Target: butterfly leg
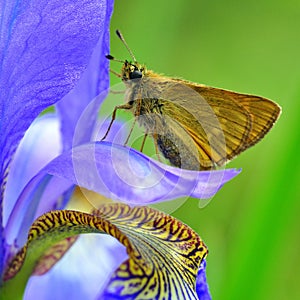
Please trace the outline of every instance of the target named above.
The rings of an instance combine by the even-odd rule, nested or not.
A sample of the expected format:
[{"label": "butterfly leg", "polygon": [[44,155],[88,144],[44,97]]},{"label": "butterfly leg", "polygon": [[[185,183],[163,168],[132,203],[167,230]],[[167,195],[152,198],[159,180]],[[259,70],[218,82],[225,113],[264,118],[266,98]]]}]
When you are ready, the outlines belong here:
[{"label": "butterfly leg", "polygon": [[[127,145],[130,137],[132,133],[134,127],[136,123],[137,119],[140,115],[141,100],[140,102],[140,100],[136,100],[137,102],[137,107],[134,114],[135,116],[134,120],[129,133],[127,138],[124,144],[125,145]],[[129,103],[126,104],[129,106]],[[131,105],[130,109],[132,107]]]},{"label": "butterfly leg", "polygon": [[155,149],[155,150],[158,161],[162,162],[161,156],[159,151],[158,146],[157,140],[158,138],[156,133],[155,133],[153,134],[152,135],[154,141]]},{"label": "butterfly leg", "polygon": [[109,132],[116,117],[116,113],[118,109],[122,109],[127,110],[132,108],[132,106],[127,103],[126,104],[118,106],[115,107],[112,114],[111,121],[105,134],[101,140],[101,141],[105,140]]},{"label": "butterfly leg", "polygon": [[112,90],[110,88],[109,93],[114,94],[124,94],[125,92],[125,90],[121,91],[118,91]]},{"label": "butterfly leg", "polygon": [[113,70],[110,69],[109,71],[113,74],[119,78],[122,78],[122,75]]},{"label": "butterfly leg", "polygon": [[144,135],[144,136],[140,150],[140,152],[143,152],[143,150],[147,136],[148,136],[148,132],[147,131]]},{"label": "butterfly leg", "polygon": [[136,122],[136,118],[135,117],[129,133],[126,140],[124,144],[126,146],[128,143],[129,139],[131,135]]}]

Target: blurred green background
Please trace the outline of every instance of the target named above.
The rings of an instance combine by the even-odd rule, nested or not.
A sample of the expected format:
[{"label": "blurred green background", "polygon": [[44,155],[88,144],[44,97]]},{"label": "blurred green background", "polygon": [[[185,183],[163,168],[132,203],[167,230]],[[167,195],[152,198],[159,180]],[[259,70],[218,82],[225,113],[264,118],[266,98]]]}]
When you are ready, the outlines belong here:
[{"label": "blurred green background", "polygon": [[[196,230],[206,243],[210,251],[208,258],[208,278],[213,299],[299,299],[300,267],[300,158],[300,125],[300,0],[230,1],[158,1],[116,0],[112,22],[111,49],[113,55],[121,59],[130,58],[127,52],[113,32],[117,28],[122,31],[138,60],[157,72],[184,78],[192,81],[245,93],[260,95],[274,100],[282,106],[283,112],[278,122],[268,135],[257,145],[233,160],[227,167],[243,168],[243,172],[224,187],[204,209],[198,209],[198,200],[189,200],[173,214]],[[112,77],[112,84],[119,82],[118,78]]]}]

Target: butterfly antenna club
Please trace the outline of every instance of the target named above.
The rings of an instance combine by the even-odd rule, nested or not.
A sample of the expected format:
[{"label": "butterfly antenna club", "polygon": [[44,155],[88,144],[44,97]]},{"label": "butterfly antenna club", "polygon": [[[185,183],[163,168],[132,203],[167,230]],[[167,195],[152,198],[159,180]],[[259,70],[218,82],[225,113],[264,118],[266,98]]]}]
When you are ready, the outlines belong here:
[{"label": "butterfly antenna club", "polygon": [[116,30],[116,33],[119,38],[125,46],[127,49],[134,62],[138,62],[137,61],[133,53],[126,42],[123,36],[119,30]]}]

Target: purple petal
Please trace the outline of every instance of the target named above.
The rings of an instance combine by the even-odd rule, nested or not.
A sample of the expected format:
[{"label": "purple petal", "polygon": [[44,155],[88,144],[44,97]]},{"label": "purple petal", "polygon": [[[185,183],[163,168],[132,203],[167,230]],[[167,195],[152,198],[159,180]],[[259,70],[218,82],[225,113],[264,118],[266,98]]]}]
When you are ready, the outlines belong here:
[{"label": "purple petal", "polygon": [[[113,1],[108,1],[106,8],[106,15],[102,22],[101,26],[105,28],[102,31],[97,45],[92,56],[88,66],[82,77],[74,89],[59,102],[57,103],[57,107],[62,124],[63,148],[67,150],[74,146],[84,143],[89,142],[97,119],[97,112],[101,103],[107,95],[107,93],[109,86],[108,61],[105,56],[109,53],[109,24],[111,15],[113,8]],[[76,139],[74,139],[74,133],[80,118],[81,120]],[[96,99],[93,98],[100,94]]]},{"label": "purple petal", "polygon": [[[223,184],[237,175],[240,171],[233,169],[208,172],[191,171],[168,166],[152,159],[139,152],[134,149],[106,142],[86,144],[75,148],[71,152],[61,155],[48,165],[44,170],[47,174],[67,180],[75,184],[97,192],[107,197],[133,205],[146,205],[169,200],[183,196],[189,196],[199,198],[210,198],[220,189]],[[98,203],[93,203],[96,208]]]},{"label": "purple petal", "polygon": [[7,181],[4,198],[4,226],[19,195],[25,186],[33,176],[37,174],[44,166],[61,153],[60,135],[58,118],[54,115],[49,115],[49,114],[37,119],[32,125],[31,125],[21,142],[16,152],[10,168],[10,170]]},{"label": "purple petal", "polygon": [[210,294],[206,278],[206,263],[205,258],[201,263],[198,273],[196,281],[196,291],[199,298],[199,300],[210,300],[212,299]]},{"label": "purple petal", "polygon": [[[107,22],[112,10],[112,0],[80,0],[75,2],[71,0],[36,0],[28,1],[2,1],[0,5],[1,21],[0,62],[0,127],[1,131],[0,140],[0,203],[2,208],[2,199],[6,181],[7,171],[12,156],[25,132],[33,121],[43,109],[55,103],[68,93],[76,84],[86,67],[99,38],[107,33]],[[2,258],[3,247],[0,243],[0,257]],[[3,263],[1,258],[0,263],[0,273],[3,268]],[[2,211],[0,217],[0,224],[2,224]],[[2,225],[0,231],[2,237]]]},{"label": "purple petal", "polygon": [[103,35],[104,25],[107,19],[106,1],[102,0],[95,1],[89,0],[79,1],[65,0],[61,1],[55,0],[38,0],[33,1],[4,1],[6,7],[2,7],[4,11],[2,26],[2,35],[0,48],[2,53],[1,62],[0,84],[1,88],[0,93],[0,114],[1,118],[0,125],[1,130],[0,143],[0,177],[3,181],[4,174],[12,155],[24,133],[37,115],[45,108],[59,100],[72,89],[86,67],[93,50],[97,43],[99,37]]},{"label": "purple petal", "polygon": [[[61,148],[58,124],[58,120],[55,115],[47,115],[36,120],[26,133],[17,151],[12,163],[5,192],[4,205],[4,219],[6,224],[8,216],[10,218],[10,222],[5,230],[6,242],[12,245],[16,236],[21,235],[21,241],[26,235],[26,229],[20,232],[20,228],[27,228],[28,223],[40,215],[52,209],[61,209],[65,207],[65,203],[60,203],[62,194],[69,191],[73,186],[71,182],[55,177],[44,176],[44,172],[31,181],[30,187],[24,191],[15,208],[14,207],[20,193],[26,184],[38,171],[59,154]],[[117,139],[124,140],[125,135],[124,126],[117,120],[112,128],[112,135]],[[99,122],[96,127],[99,137],[103,136],[108,126],[108,122]],[[7,249],[6,258],[11,254],[9,249]],[[39,199],[44,193],[43,202]],[[38,213],[35,211],[39,207]],[[20,200],[26,198],[26,201]]]},{"label": "purple petal", "polygon": [[89,234],[87,235],[82,235],[79,239],[56,265],[48,272],[42,276],[32,276],[29,281],[26,290],[24,300],[36,299],[51,300],[79,299],[94,300],[98,294],[102,292],[115,269],[128,257],[124,246],[120,244],[117,240],[109,236],[96,234],[96,235]]},{"label": "purple petal", "polygon": [[[17,245],[22,246],[25,242],[27,232],[33,220],[44,212],[55,208],[59,195],[74,184],[96,192],[107,197],[133,205],[144,205],[156,203],[184,196],[189,196],[199,198],[205,198],[212,197],[221,187],[225,183],[237,175],[241,171],[232,169],[208,172],[199,172],[186,170],[164,165],[152,159],[133,149],[107,142],[92,143],[79,146],[61,155],[48,164],[25,188],[9,220],[5,233],[6,240],[10,243],[17,237]],[[89,200],[96,208],[99,203],[94,203],[94,198]],[[26,213],[26,219],[19,218]]]}]

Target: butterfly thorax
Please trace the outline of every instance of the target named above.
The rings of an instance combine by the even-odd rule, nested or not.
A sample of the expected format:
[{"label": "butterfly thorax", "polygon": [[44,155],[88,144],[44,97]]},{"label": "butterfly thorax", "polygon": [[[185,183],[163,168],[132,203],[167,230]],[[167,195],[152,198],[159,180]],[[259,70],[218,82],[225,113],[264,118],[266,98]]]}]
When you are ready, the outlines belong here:
[{"label": "butterfly thorax", "polygon": [[121,74],[122,72],[122,79],[126,87],[125,96],[125,100],[128,106],[136,118],[138,123],[145,128],[147,132],[151,134],[162,129],[164,125],[160,118],[162,114],[162,105],[158,95],[160,95],[159,86],[152,80],[156,74],[151,71],[148,71],[145,66],[135,62],[134,63],[125,61],[122,67]]},{"label": "butterfly thorax", "polygon": [[152,83],[149,77],[153,77],[152,72],[147,70],[145,65],[140,64],[136,62],[130,62],[126,60],[123,65],[121,70],[122,80],[126,87],[125,98],[126,102],[130,105],[135,116],[143,115],[156,110],[157,106],[158,99],[155,99],[155,87]]}]

